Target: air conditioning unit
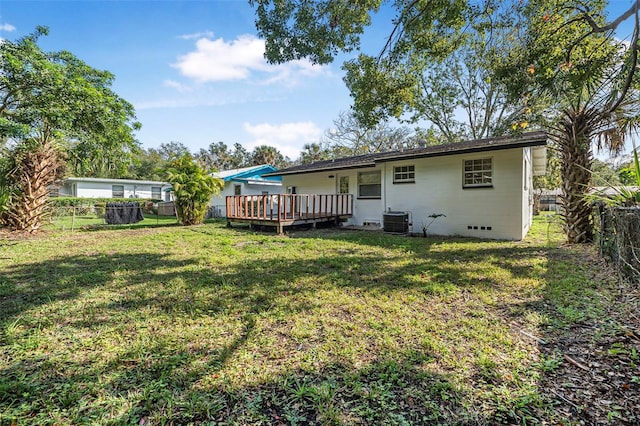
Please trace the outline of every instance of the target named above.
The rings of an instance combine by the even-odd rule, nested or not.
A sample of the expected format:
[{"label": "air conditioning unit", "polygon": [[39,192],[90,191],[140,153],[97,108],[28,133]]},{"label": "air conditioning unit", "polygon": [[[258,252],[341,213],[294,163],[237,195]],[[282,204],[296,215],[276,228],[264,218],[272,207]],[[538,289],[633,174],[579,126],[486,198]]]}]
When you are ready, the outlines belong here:
[{"label": "air conditioning unit", "polygon": [[409,229],[409,215],[407,212],[393,211],[390,211],[383,213],[383,229],[385,232],[396,233],[408,233]]}]

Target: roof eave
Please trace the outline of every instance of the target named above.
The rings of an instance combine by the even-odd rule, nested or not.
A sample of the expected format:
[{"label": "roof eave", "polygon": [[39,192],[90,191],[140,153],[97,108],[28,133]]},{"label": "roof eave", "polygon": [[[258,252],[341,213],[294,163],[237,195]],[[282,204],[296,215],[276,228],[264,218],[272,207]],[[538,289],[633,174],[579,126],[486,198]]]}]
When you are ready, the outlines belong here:
[{"label": "roof eave", "polygon": [[279,171],[262,175],[263,177],[274,176],[279,176],[300,174],[320,172],[333,171],[352,169],[359,168],[364,168],[375,167],[375,162],[366,162],[368,163],[355,164],[339,166],[329,167],[325,167],[314,169],[309,169],[295,170],[287,172],[281,172]]},{"label": "roof eave", "polygon": [[547,145],[547,138],[523,141],[518,143],[508,144],[479,146],[456,150],[450,150],[437,152],[407,153],[376,159],[376,162],[386,162],[404,159],[438,157],[442,156],[466,154],[493,151],[539,146],[543,146]]}]

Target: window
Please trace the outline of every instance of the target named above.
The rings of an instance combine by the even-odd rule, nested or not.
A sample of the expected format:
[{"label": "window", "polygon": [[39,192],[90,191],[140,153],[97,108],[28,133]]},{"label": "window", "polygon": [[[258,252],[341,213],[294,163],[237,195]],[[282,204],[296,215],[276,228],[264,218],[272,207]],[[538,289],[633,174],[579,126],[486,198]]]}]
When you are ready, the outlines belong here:
[{"label": "window", "polygon": [[239,184],[235,184],[234,187],[234,195],[241,195],[241,185]]},{"label": "window", "polygon": [[122,185],[112,185],[112,198],[124,198],[124,186]]},{"label": "window", "polygon": [[381,171],[372,171],[370,172],[362,172],[358,173],[358,198],[381,198]]},{"label": "window", "polygon": [[467,160],[464,161],[464,168],[463,187],[467,188],[472,187],[492,187],[492,158],[483,158],[485,159]]},{"label": "window", "polygon": [[340,176],[339,179],[339,194],[348,194],[349,192],[349,177],[347,176]]},{"label": "window", "polygon": [[152,186],[151,189],[151,198],[155,200],[157,200],[161,199],[161,187]]},{"label": "window", "polygon": [[261,191],[261,194],[263,195],[267,195],[270,193],[267,191]]},{"label": "window", "polygon": [[394,172],[393,177],[393,183],[415,183],[415,165],[408,165],[406,166],[394,166],[393,171]]},{"label": "window", "polygon": [[287,186],[287,193],[290,194],[296,194],[297,192],[297,187],[293,186],[289,186],[288,188]]}]

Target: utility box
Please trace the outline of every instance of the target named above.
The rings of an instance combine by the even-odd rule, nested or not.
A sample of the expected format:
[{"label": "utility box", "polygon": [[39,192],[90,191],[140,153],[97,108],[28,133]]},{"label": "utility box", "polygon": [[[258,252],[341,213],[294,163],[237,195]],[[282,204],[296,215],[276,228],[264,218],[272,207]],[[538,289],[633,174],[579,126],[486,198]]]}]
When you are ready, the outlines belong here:
[{"label": "utility box", "polygon": [[401,233],[406,234],[409,230],[409,215],[407,212],[395,211],[388,211],[383,214],[383,229],[385,232],[396,233]]}]

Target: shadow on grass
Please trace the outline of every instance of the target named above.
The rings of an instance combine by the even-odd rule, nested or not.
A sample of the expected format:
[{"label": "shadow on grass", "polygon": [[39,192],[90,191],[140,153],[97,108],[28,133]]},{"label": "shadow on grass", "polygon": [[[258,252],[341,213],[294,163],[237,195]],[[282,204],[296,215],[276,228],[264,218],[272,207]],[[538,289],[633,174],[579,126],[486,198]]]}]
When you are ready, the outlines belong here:
[{"label": "shadow on grass", "polygon": [[[409,290],[428,295],[450,295],[446,303],[465,297],[465,291],[498,293],[516,279],[539,278],[546,283],[539,291],[553,296],[522,297],[529,300],[500,303],[491,308],[497,316],[509,312],[518,317],[526,310],[554,316],[554,308],[572,303],[573,293],[555,282],[559,279],[546,271],[565,268],[560,250],[525,245],[505,248],[497,243],[458,247],[441,240],[341,233],[308,235],[309,245],[317,238],[340,239],[349,244],[309,258],[273,254],[274,247],[248,245],[242,259],[228,264],[203,264],[201,258],[174,259],[162,253],[97,254],[90,256],[65,256],[8,268],[0,280],[0,322],[7,361],[0,370],[0,421],[33,418],[43,422],[138,424],[144,419],[153,419],[155,423],[196,423],[209,420],[240,424],[484,424],[500,421],[520,421],[532,408],[518,399],[497,410],[502,417],[486,417],[468,390],[456,387],[449,376],[431,367],[435,353],[413,348],[385,355],[373,354],[361,365],[351,365],[332,357],[309,369],[294,366],[254,385],[237,385],[223,376],[226,362],[243,362],[236,357],[249,342],[261,338],[255,322],[271,318],[290,318],[322,308],[315,294],[330,288],[343,288],[393,297]],[[34,357],[27,355],[39,346],[37,337],[41,329],[62,331],[59,340],[87,337],[90,346],[107,345],[100,337],[105,331],[124,341],[109,357],[93,362],[80,354],[71,357],[61,345]],[[177,321],[203,322],[219,320],[235,322],[220,341],[202,343],[166,333]],[[472,379],[499,388],[503,384],[489,363],[486,370]],[[547,265],[537,270],[530,260],[545,257]],[[357,246],[369,246],[385,250],[362,252]],[[167,330],[143,328],[156,326],[160,317]],[[273,257],[261,258],[261,251],[269,251]],[[548,256],[550,250],[557,250],[557,256]],[[436,297],[432,303],[445,303]]]},{"label": "shadow on grass", "polygon": [[[390,358],[377,358],[361,368],[337,363],[324,365],[318,371],[294,370],[255,385],[239,386],[211,384],[221,373],[222,366],[242,341],[251,335],[251,327],[248,323],[246,330],[229,345],[221,348],[216,356],[210,357],[209,350],[191,351],[173,351],[160,342],[145,348],[145,356],[141,358],[136,347],[108,364],[94,364],[67,362],[64,369],[51,367],[43,360],[22,361],[0,370],[0,422],[24,421],[29,418],[39,424],[67,422],[72,424],[90,422],[114,424],[175,424],[216,422],[220,424],[288,424],[292,425],[369,424],[438,424],[479,425],[489,423],[479,411],[474,410],[465,391],[455,387],[447,377],[429,370],[430,354],[410,352]],[[199,362],[203,357],[211,360],[205,363]]]}]

